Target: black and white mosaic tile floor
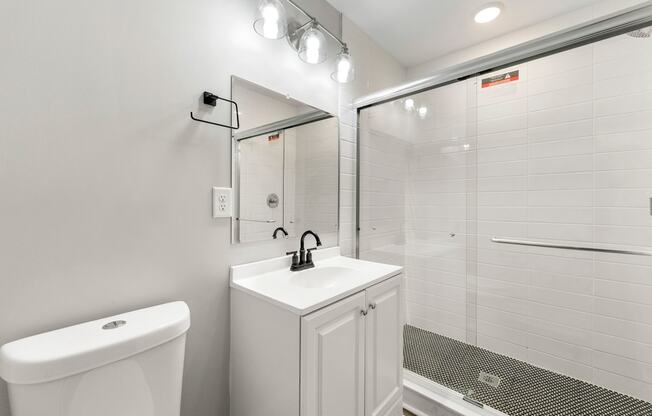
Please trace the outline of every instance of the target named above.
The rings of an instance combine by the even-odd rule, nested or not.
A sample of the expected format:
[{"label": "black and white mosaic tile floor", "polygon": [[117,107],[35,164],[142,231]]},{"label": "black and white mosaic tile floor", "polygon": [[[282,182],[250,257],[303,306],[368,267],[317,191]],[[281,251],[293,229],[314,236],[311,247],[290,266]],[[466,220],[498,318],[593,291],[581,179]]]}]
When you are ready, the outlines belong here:
[{"label": "black and white mosaic tile floor", "polygon": [[[652,416],[652,404],[556,373],[533,366],[524,362],[417,328],[406,324],[404,331],[404,368],[461,393],[473,390],[473,398],[478,401],[501,411],[511,416]],[[499,377],[500,381],[497,388],[479,381],[480,373]]]}]

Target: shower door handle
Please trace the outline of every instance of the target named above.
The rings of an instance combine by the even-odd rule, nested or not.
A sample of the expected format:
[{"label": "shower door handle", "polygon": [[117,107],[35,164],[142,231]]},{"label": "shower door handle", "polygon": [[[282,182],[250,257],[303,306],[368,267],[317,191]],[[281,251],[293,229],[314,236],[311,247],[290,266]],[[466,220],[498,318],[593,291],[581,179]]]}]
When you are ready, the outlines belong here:
[{"label": "shower door handle", "polygon": [[622,254],[644,256],[652,256],[652,251],[627,250],[625,249],[611,249],[585,246],[562,244],[557,244],[542,242],[532,241],[501,238],[492,238],[491,241],[495,243],[513,245],[526,246],[572,250],[604,253],[617,254]]}]

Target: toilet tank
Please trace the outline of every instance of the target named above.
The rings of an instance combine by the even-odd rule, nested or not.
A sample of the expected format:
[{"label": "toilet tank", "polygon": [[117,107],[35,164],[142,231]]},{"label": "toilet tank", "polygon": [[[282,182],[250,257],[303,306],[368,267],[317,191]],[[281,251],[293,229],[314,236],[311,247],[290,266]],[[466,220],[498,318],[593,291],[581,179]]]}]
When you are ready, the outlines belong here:
[{"label": "toilet tank", "polygon": [[186,333],[190,325],[189,307],[183,302],[172,302],[33,336],[9,343],[0,348],[0,375],[8,384],[12,416],[179,416]]}]

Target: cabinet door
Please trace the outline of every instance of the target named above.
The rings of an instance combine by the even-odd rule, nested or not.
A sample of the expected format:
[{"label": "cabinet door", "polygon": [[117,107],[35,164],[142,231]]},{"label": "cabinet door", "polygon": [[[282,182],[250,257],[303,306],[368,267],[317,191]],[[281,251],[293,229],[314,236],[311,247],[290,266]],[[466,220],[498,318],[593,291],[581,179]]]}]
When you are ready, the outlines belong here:
[{"label": "cabinet door", "polygon": [[302,318],[301,327],[301,416],[364,416],[364,368],[365,320],[362,313],[366,308],[365,293],[359,293]]},{"label": "cabinet door", "polygon": [[395,404],[402,396],[402,345],[403,309],[401,286],[403,276],[397,276],[366,290],[368,311],[366,318],[366,389],[365,400],[366,416],[393,416]]}]

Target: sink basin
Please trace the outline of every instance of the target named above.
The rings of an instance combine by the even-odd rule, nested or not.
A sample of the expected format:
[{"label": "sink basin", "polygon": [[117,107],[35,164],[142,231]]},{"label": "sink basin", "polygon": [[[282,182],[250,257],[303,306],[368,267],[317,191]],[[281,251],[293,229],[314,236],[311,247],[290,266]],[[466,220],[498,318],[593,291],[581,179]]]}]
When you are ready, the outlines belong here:
[{"label": "sink basin", "polygon": [[291,256],[287,256],[231,267],[231,287],[235,289],[272,302],[281,307],[301,316],[304,316],[332,303],[398,274],[402,271],[402,267],[354,259],[342,256],[338,247],[332,247],[313,252],[314,268],[296,272],[290,271]]},{"label": "sink basin", "polygon": [[354,270],[349,268],[333,266],[327,267],[319,267],[298,272],[294,272],[290,279],[291,284],[305,288],[314,288],[316,289],[333,287],[343,280],[353,279],[356,274]]}]

